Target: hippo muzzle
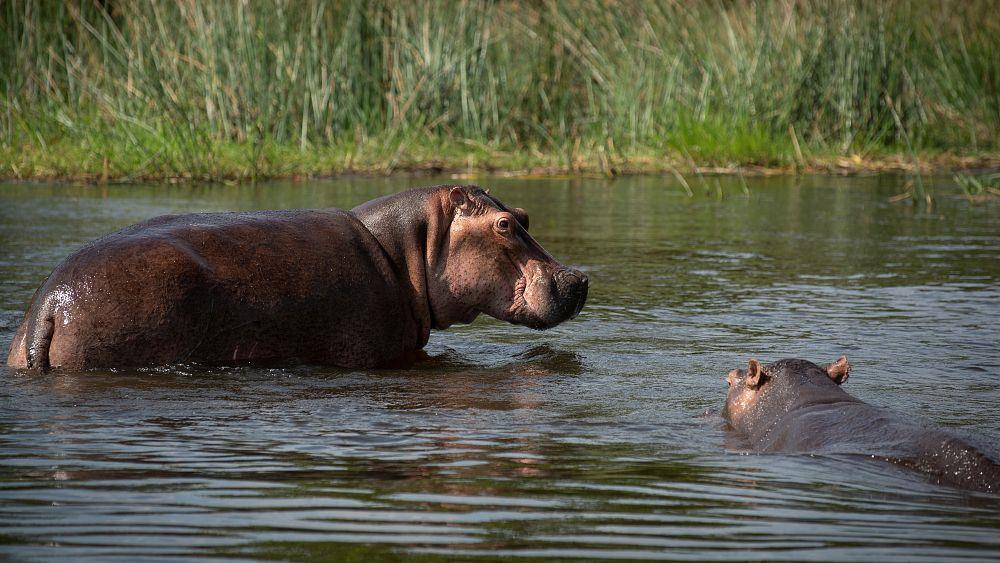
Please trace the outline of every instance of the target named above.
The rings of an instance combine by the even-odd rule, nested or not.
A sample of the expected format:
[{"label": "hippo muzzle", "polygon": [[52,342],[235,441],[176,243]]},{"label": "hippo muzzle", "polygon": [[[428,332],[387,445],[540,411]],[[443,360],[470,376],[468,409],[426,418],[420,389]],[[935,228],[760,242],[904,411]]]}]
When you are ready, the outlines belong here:
[{"label": "hippo muzzle", "polygon": [[514,305],[512,306],[513,322],[541,330],[550,328],[562,322],[577,316],[586,302],[589,284],[588,277],[580,271],[569,268],[561,267],[556,269],[538,272],[529,277],[522,278],[515,289]]},{"label": "hippo muzzle", "polygon": [[567,311],[571,310],[568,315],[564,316],[561,320],[573,319],[579,314],[585,303],[587,296],[589,284],[589,280],[587,276],[580,271],[568,268],[555,272],[554,277],[556,285],[556,291],[559,301],[565,307]]}]

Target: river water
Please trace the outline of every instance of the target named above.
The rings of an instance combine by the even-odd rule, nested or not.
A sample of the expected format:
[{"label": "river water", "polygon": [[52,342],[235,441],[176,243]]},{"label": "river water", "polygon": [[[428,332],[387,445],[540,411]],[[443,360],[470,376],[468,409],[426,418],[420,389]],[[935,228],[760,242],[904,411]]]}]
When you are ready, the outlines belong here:
[{"label": "river water", "polygon": [[[311,366],[283,369],[176,367],[41,375],[0,368],[0,557],[22,560],[166,560],[181,558],[332,560],[399,556],[459,559],[502,557],[851,560],[910,561],[1000,558],[1000,497],[937,486],[918,474],[864,456],[748,455],[717,415],[726,393],[725,374],[752,356],[767,361],[794,356],[827,363],[846,353],[855,369],[845,389],[861,398],[996,444],[1000,435],[1000,203],[970,203],[945,179],[923,179],[937,197],[931,209],[889,202],[907,180],[898,176],[692,179],[693,197],[671,179],[477,180],[506,202],[529,210],[533,235],[556,257],[589,273],[590,301],[578,318],[543,333],[487,319],[431,335],[428,360],[408,370],[349,371]],[[0,345],[5,354],[30,295],[58,261],[85,242],[134,222],[168,212],[347,206],[435,179],[353,179],[247,186],[138,186],[0,185]]]}]

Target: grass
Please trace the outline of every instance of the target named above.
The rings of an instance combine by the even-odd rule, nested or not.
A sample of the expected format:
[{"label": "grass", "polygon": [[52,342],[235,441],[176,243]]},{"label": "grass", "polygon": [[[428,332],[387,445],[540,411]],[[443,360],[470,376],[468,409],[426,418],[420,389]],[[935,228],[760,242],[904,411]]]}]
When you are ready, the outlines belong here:
[{"label": "grass", "polygon": [[1000,173],[985,174],[977,176],[959,173],[952,177],[967,198],[973,201],[994,198],[1000,196]]},{"label": "grass", "polygon": [[253,2],[8,0],[0,6],[0,177],[112,180],[166,178],[239,179],[352,172],[385,173],[400,170],[468,170],[612,174],[740,167],[791,169],[996,165],[1000,160],[1000,27],[993,0],[848,2],[721,0],[697,3],[626,1],[602,3],[579,0],[537,2],[264,0]]}]

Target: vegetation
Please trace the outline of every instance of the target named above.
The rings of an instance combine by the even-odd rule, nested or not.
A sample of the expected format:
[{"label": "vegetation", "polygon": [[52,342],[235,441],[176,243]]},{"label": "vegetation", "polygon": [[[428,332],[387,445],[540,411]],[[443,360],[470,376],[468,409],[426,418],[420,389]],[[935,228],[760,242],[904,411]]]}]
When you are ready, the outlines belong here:
[{"label": "vegetation", "polygon": [[1000,125],[1000,25],[994,0],[842,2],[720,0],[705,2],[583,0],[519,2],[365,0],[223,1],[7,0],[0,5],[0,177],[177,178],[233,178],[430,168],[619,172],[675,170],[680,167],[871,165],[880,162],[997,162]]},{"label": "vegetation", "polygon": [[957,174],[952,177],[966,197],[972,200],[986,199],[994,197],[1000,196],[1000,172],[978,176],[963,174]]}]

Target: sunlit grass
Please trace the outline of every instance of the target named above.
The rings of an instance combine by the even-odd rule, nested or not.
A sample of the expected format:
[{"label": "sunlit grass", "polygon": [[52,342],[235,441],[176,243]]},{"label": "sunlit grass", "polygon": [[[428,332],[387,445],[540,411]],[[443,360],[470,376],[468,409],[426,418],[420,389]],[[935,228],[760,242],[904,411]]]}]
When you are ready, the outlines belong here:
[{"label": "sunlit grass", "polygon": [[997,154],[1000,125],[1000,35],[993,2],[848,2],[754,1],[685,3],[667,2],[540,2],[393,1],[114,2],[109,12],[93,1],[11,0],[0,5],[0,176],[38,176],[228,178],[445,167],[459,169],[552,169],[612,174],[627,170],[666,170],[691,163],[706,166],[795,166],[852,155]]}]

